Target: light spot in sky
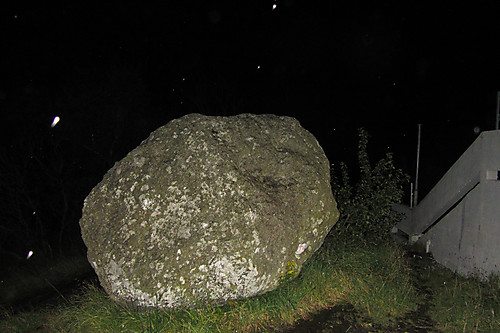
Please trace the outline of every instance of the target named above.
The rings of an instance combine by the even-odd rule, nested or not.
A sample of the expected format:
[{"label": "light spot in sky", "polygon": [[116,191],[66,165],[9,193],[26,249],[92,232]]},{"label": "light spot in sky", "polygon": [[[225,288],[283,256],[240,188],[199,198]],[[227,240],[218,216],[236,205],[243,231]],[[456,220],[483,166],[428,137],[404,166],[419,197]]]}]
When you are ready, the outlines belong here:
[{"label": "light spot in sky", "polygon": [[275,10],[277,6],[277,5],[275,2],[272,7],[272,10]]},{"label": "light spot in sky", "polygon": [[51,125],[51,128],[54,128],[60,120],[60,118],[61,117],[57,116],[56,117],[55,116]]},{"label": "light spot in sky", "polygon": [[262,67],[259,65],[258,64],[257,69],[260,69]]},{"label": "light spot in sky", "polygon": [[31,258],[30,257],[33,255],[33,251],[29,251],[26,258],[27,260]]}]

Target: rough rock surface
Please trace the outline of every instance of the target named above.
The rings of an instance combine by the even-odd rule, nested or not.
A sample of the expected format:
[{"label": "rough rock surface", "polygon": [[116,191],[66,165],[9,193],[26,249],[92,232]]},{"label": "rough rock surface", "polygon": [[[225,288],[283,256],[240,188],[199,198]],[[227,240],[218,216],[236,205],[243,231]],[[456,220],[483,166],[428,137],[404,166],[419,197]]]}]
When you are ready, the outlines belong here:
[{"label": "rough rock surface", "polygon": [[86,198],[80,223],[83,239],[88,249],[88,258],[108,294],[119,303],[147,307],[168,307],[191,306],[200,301],[222,303],[230,299],[245,298],[275,289],[283,276],[300,271],[302,264],[319,248],[328,232],[338,219],[338,211],[330,187],[329,162],[315,138],[292,117],[244,114],[230,117],[216,117],[190,114],[159,128],[123,159],[115,164]]}]

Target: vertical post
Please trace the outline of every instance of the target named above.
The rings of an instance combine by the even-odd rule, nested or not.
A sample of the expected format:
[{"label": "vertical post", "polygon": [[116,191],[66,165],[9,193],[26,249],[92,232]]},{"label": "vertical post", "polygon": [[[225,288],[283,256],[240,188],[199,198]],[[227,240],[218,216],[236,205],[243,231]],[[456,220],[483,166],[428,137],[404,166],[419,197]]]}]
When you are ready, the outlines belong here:
[{"label": "vertical post", "polygon": [[497,98],[496,115],[495,130],[497,130],[499,129],[500,117],[500,91],[498,91],[497,94]]},{"label": "vertical post", "polygon": [[420,149],[421,137],[421,124],[418,124],[418,134],[417,151],[416,170],[415,185],[414,190],[413,203],[413,207],[417,206],[418,200],[418,188],[419,168]]},{"label": "vertical post", "polygon": [[411,182],[410,187],[410,208],[413,208],[413,197],[414,193],[413,189],[414,185],[413,182]]}]

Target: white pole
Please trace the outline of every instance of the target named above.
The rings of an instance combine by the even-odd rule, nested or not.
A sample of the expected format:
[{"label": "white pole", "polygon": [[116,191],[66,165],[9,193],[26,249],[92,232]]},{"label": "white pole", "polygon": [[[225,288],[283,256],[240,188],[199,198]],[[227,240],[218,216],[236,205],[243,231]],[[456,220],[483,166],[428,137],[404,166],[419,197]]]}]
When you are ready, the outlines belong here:
[{"label": "white pole", "polygon": [[498,91],[497,94],[497,100],[496,115],[495,130],[497,130],[499,129],[500,115],[500,91]]},{"label": "white pole", "polygon": [[417,206],[418,200],[418,188],[419,168],[420,151],[421,135],[421,124],[418,124],[418,134],[417,151],[416,170],[415,185],[414,189],[413,204],[414,207]]},{"label": "white pole", "polygon": [[410,208],[414,207],[413,206],[413,182],[411,182],[410,187]]}]

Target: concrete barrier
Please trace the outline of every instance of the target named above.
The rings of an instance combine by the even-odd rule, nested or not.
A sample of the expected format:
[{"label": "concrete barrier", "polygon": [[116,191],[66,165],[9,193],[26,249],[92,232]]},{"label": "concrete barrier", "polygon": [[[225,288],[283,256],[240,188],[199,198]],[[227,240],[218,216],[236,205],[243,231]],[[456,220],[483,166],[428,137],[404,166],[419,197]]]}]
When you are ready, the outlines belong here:
[{"label": "concrete barrier", "polygon": [[395,207],[395,209],[406,213],[406,218],[399,222],[392,231],[407,234],[409,242],[422,242],[438,262],[464,276],[474,275],[483,278],[488,278],[491,274],[500,272],[500,131],[493,131],[483,132],[462,155],[421,202],[411,209],[407,208]]}]

